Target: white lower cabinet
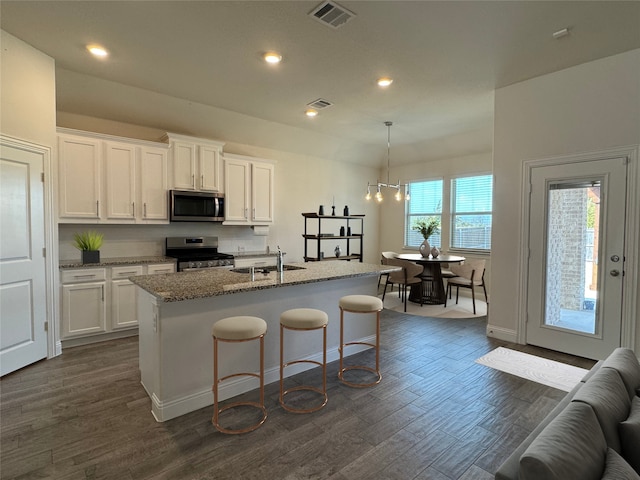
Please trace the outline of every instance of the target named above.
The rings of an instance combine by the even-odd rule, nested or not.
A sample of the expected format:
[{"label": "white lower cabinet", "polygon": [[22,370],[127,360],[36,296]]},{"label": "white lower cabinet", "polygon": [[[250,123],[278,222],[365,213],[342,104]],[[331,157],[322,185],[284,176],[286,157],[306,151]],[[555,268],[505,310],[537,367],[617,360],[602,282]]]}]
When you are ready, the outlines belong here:
[{"label": "white lower cabinet", "polygon": [[[95,342],[111,338],[108,334],[134,329],[138,327],[137,308],[137,287],[128,278],[132,276],[147,274],[174,273],[175,263],[162,263],[146,265],[132,265],[112,267],[63,270],[61,275],[62,283],[62,340],[75,339],[74,344]],[[81,342],[84,337],[87,341]]]},{"label": "white lower cabinet", "polygon": [[137,326],[138,324],[136,298],[136,291],[137,287],[128,279],[129,277],[143,274],[143,265],[138,266],[116,267],[112,267],[111,272],[111,326],[113,330],[117,330]]},{"label": "white lower cabinet", "polygon": [[106,271],[104,267],[94,269],[83,269],[62,271],[62,338],[91,335],[106,332]]}]

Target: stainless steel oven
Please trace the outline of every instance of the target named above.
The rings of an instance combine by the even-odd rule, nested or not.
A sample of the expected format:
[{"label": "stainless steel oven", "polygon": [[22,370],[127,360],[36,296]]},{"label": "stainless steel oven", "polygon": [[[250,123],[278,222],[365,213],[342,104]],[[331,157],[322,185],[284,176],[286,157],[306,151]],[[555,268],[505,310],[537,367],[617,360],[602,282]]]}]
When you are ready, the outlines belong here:
[{"label": "stainless steel oven", "polygon": [[218,252],[218,237],[208,236],[202,237],[166,237],[166,256],[177,259],[177,271],[181,272],[212,268],[232,269],[234,265],[234,259],[233,255]]}]

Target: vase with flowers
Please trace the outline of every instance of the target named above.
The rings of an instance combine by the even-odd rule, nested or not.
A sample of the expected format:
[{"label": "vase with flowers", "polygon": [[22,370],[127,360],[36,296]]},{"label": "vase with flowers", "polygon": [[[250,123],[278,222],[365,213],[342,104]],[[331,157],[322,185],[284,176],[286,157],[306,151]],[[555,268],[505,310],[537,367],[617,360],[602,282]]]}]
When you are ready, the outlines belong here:
[{"label": "vase with flowers", "polygon": [[420,232],[424,240],[418,249],[423,257],[429,257],[431,251],[431,247],[428,241],[429,237],[438,231],[440,226],[440,219],[432,217],[430,218],[423,218],[416,220],[412,228],[412,229]]}]

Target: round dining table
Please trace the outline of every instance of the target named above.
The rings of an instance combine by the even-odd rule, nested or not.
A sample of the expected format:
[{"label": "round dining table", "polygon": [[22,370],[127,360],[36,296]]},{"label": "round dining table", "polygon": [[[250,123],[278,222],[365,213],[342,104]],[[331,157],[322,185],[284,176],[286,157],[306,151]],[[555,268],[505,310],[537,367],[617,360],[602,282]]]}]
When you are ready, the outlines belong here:
[{"label": "round dining table", "polygon": [[420,253],[415,254],[399,254],[396,258],[414,262],[423,266],[424,270],[420,276],[422,283],[411,285],[411,289],[408,300],[413,302],[423,304],[432,304],[430,305],[444,304],[446,299],[446,293],[443,280],[441,267],[443,263],[450,264],[461,264],[465,259],[465,257],[452,255],[440,255],[434,259],[432,256],[424,257]]}]

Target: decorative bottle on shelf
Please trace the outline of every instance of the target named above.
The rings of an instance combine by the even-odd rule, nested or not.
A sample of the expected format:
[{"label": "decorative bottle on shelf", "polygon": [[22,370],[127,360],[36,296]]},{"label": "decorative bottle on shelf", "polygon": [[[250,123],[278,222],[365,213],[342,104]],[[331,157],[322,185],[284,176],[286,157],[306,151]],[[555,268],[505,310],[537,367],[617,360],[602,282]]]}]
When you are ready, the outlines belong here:
[{"label": "decorative bottle on shelf", "polygon": [[341,249],[339,245],[337,245],[334,250],[334,251],[336,258],[340,257],[341,253]]},{"label": "decorative bottle on shelf", "polygon": [[431,249],[431,255],[434,259],[438,257],[440,253],[440,252],[437,246],[433,246]]},{"label": "decorative bottle on shelf", "polygon": [[346,227],[342,226],[340,227],[340,231],[339,235],[341,236],[345,236],[345,228]]},{"label": "decorative bottle on shelf", "polygon": [[349,208],[346,204],[343,210],[343,216],[349,216]]},{"label": "decorative bottle on shelf", "polygon": [[320,204],[318,214],[319,216],[323,216],[324,214],[324,207],[325,206],[321,205]]}]

